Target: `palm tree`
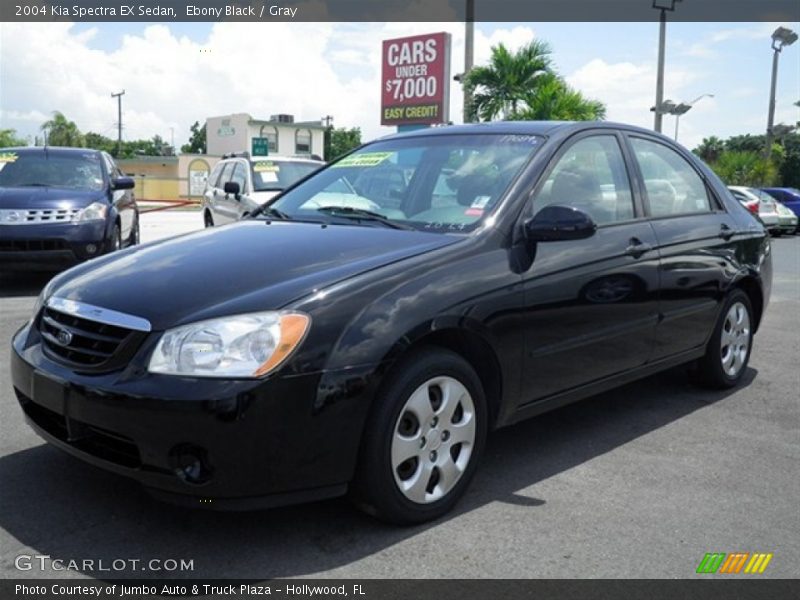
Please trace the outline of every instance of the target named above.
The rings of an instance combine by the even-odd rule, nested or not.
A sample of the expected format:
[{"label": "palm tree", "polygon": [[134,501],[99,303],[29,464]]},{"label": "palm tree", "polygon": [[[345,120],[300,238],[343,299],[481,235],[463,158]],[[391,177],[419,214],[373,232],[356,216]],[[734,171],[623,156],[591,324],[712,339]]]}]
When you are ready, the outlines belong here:
[{"label": "palm tree", "polygon": [[75,122],[68,120],[60,111],[53,111],[53,118],[42,124],[41,128],[46,134],[47,144],[51,146],[64,146],[83,147],[85,143],[84,137],[79,130]]},{"label": "palm tree", "polygon": [[465,77],[464,85],[473,92],[469,112],[472,121],[477,117],[487,121],[498,117],[511,118],[517,113],[519,105],[536,86],[539,78],[551,72],[551,50],[546,42],[535,40],[512,54],[502,43],[493,47],[489,65],[473,68]]},{"label": "palm tree", "polygon": [[722,140],[715,136],[711,136],[703,139],[701,144],[694,151],[694,153],[701,157],[705,162],[710,163],[716,162],[725,150],[725,145]]},{"label": "palm tree", "polygon": [[570,86],[560,77],[553,73],[548,73],[538,79],[536,87],[524,97],[525,108],[509,118],[516,120],[553,120],[574,121],[603,120],[606,115],[606,106],[600,101],[585,98],[581,93]]}]

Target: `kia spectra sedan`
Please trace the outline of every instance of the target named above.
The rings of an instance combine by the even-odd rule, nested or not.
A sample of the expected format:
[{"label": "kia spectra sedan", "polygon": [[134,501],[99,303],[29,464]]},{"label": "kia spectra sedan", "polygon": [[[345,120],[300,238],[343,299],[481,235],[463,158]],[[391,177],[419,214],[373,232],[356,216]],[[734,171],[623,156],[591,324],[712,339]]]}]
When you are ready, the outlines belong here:
[{"label": "kia spectra sedan", "polygon": [[512,122],[445,127],[393,136],[366,145],[285,191],[242,222],[129,249],[74,268],[54,278],[41,293],[30,320],[13,338],[12,373],[17,399],[30,425],[49,442],[88,462],[136,479],[160,498],[188,506],[249,509],[349,494],[366,512],[395,523],[423,522],[444,515],[466,491],[478,464],[488,432],[665,369],[686,364],[697,381],[712,387],[734,387],[742,377],[770,294],[772,266],[769,236],[761,223],[734,199],[718,178],[692,154],[664,137],[642,129],[608,123]]}]

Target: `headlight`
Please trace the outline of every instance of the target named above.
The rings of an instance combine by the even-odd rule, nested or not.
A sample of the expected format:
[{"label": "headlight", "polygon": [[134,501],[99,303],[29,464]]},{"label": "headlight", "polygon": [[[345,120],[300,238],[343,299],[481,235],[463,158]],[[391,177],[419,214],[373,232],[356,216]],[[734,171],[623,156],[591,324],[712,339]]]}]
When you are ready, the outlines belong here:
[{"label": "headlight", "polygon": [[73,219],[74,222],[82,222],[96,220],[104,220],[106,217],[108,206],[101,202],[94,202],[78,212]]},{"label": "headlight", "polygon": [[153,352],[149,362],[148,370],[153,373],[202,377],[239,378],[261,377],[274,370],[285,361],[304,339],[310,325],[310,317],[300,313],[272,311],[232,316],[198,322],[168,330],[162,336]]}]

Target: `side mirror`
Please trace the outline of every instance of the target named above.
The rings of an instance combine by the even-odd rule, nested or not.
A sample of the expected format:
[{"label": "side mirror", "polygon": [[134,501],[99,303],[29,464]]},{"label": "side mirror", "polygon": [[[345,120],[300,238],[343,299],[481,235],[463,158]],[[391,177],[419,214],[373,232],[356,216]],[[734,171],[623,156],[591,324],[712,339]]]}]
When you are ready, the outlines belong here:
[{"label": "side mirror", "polygon": [[131,177],[119,177],[111,180],[111,189],[115,191],[119,190],[123,190],[134,189],[135,185],[135,180]]},{"label": "side mirror", "polygon": [[557,205],[549,205],[540,210],[534,217],[524,224],[526,238],[532,242],[562,241],[584,239],[590,237],[595,233],[597,226],[589,215],[581,210],[567,206]]},{"label": "side mirror", "polygon": [[232,194],[238,200],[241,192],[239,182],[229,181],[224,184],[224,190],[225,194]]}]

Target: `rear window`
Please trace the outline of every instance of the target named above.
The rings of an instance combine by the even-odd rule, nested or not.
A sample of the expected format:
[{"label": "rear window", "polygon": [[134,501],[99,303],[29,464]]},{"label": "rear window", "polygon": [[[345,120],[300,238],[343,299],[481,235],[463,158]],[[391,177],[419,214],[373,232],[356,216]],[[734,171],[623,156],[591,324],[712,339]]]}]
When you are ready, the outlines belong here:
[{"label": "rear window", "polygon": [[104,186],[104,179],[100,155],[90,152],[83,153],[79,152],[67,154],[40,152],[25,152],[21,153],[0,150],[0,187],[56,187],[92,191],[101,190]]}]

